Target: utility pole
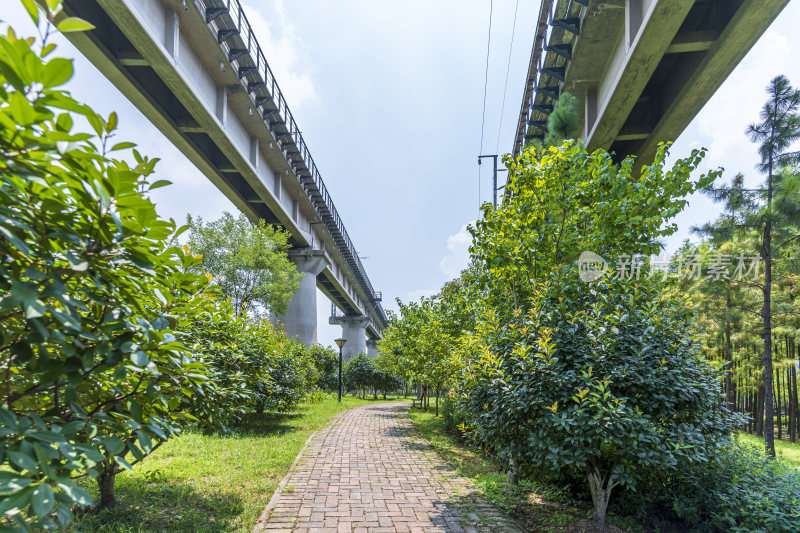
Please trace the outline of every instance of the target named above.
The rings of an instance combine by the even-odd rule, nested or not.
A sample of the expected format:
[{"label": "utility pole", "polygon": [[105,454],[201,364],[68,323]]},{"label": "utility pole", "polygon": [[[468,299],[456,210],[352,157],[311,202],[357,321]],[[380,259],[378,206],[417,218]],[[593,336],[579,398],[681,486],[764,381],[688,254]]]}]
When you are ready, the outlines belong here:
[{"label": "utility pole", "polygon": [[497,161],[498,155],[478,155],[478,165],[482,164],[482,159],[491,157],[493,160],[493,188],[492,186],[493,194],[493,207],[496,208],[497,206],[497,171],[498,173],[497,165]]},{"label": "utility pole", "polygon": [[[493,158],[493,184],[492,188],[493,194],[493,206],[496,210],[497,206],[497,195],[498,187],[497,183],[498,177],[498,165],[497,167],[498,154],[492,155],[478,155],[478,165],[482,164],[482,158]],[[504,171],[507,169],[503,169],[500,171]]]}]

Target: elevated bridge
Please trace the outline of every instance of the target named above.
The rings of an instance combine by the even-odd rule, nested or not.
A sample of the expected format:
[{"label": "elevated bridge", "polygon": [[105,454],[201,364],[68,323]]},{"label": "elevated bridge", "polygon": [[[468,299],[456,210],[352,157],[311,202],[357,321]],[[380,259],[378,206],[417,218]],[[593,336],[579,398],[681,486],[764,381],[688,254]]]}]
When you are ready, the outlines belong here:
[{"label": "elevated bridge", "polygon": [[285,316],[278,317],[290,334],[309,344],[317,340],[316,287],[322,290],[338,310],[330,320],[343,326],[347,333],[346,354],[360,353],[373,350],[387,319],[381,304],[381,296],[373,288],[292,113],[238,0],[65,0],[66,14],[81,17],[97,27],[91,32],[66,34],[69,39],[116,87],[250,219],[280,225],[289,233],[292,246],[290,258],[304,276]]},{"label": "elevated bridge", "polygon": [[659,142],[675,140],[710,98],[790,0],[542,0],[515,139],[513,151],[516,156],[531,139],[544,137],[548,117],[560,95],[567,90],[581,102],[582,124],[580,135],[590,151],[599,148],[614,151],[619,159],[635,154],[641,164],[651,162]]}]

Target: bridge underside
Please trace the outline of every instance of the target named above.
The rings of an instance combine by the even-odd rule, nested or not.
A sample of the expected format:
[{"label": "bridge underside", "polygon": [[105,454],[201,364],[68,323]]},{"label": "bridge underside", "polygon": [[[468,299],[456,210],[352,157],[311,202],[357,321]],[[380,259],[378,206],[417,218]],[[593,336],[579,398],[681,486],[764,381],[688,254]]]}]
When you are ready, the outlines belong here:
[{"label": "bridge underside", "polygon": [[543,136],[549,114],[561,92],[568,91],[581,102],[582,128],[580,135],[590,150],[602,148],[614,151],[618,159],[635,154],[642,165],[651,161],[660,142],[675,140],[714,93],[785,6],[789,0],[605,0],[543,0],[514,149],[517,154],[527,141]]},{"label": "bridge underside", "polygon": [[[238,3],[209,0],[66,0],[65,12],[88,20],[97,27],[92,32],[67,34],[75,46],[240,210],[252,220],[260,220],[286,228],[296,253],[322,253],[324,266],[313,271],[316,286],[345,314],[367,318],[366,336],[377,340],[386,322],[378,294],[373,291],[302,138],[240,8],[232,10]],[[316,318],[316,307],[302,311]]]}]

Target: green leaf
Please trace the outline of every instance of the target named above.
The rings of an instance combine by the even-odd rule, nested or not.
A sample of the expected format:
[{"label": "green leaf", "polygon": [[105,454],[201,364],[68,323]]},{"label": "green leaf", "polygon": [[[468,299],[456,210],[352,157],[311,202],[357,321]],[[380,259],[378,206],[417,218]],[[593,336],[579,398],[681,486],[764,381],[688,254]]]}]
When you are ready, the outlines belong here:
[{"label": "green leaf", "polygon": [[40,484],[34,491],[32,495],[32,506],[35,513],[40,517],[48,515],[53,508],[55,503],[54,495],[51,488],[46,484]]},{"label": "green leaf", "polygon": [[77,257],[71,252],[66,252],[65,256],[72,270],[82,272],[88,270],[88,261],[81,259]]},{"label": "green leaf", "polygon": [[30,485],[33,481],[33,479],[26,477],[22,477],[17,474],[12,472],[0,471],[0,493],[7,494],[14,493]]},{"label": "green leaf", "polygon": [[157,180],[157,181],[151,184],[149,188],[151,190],[170,185],[172,184],[172,182],[168,180]]},{"label": "green leaf", "polygon": [[71,483],[59,483],[58,486],[68,498],[76,504],[83,506],[91,505],[92,499],[88,491],[78,486]]},{"label": "green leaf", "polygon": [[29,126],[33,124],[35,120],[35,114],[33,106],[21,92],[13,92],[8,99],[8,109],[14,121],[20,126]]},{"label": "green leaf", "polygon": [[35,0],[21,0],[24,7],[35,24],[38,25],[39,19],[39,13],[38,8],[34,1]]},{"label": "green leaf", "polygon": [[63,529],[67,526],[72,522],[74,518],[71,511],[69,507],[60,503],[56,505],[56,516]]},{"label": "green leaf", "polygon": [[104,438],[104,445],[109,452],[113,455],[117,455],[124,451],[125,447],[124,443],[119,437],[114,436]]},{"label": "green leaf", "polygon": [[57,24],[57,29],[63,33],[88,31],[95,29],[95,26],[85,20],[75,17],[67,17]]},{"label": "green leaf", "polygon": [[123,150],[126,149],[134,148],[136,145],[136,143],[130,142],[121,142],[112,146],[111,151]]},{"label": "green leaf", "polygon": [[150,438],[147,434],[142,431],[137,431],[137,439],[141,448],[148,454],[152,450],[152,442]]},{"label": "green leaf", "polygon": [[2,405],[0,408],[0,422],[5,426],[9,428],[16,429],[17,427],[17,418],[15,414],[8,409],[6,405]]},{"label": "green leaf", "polygon": [[42,83],[45,88],[50,88],[62,85],[68,81],[73,76],[73,65],[71,60],[63,58],[54,58],[46,63],[43,68],[43,74]]},{"label": "green leaf", "polygon": [[128,462],[121,456],[115,456],[114,459],[116,463],[118,465],[126,470],[131,471],[132,467],[129,462]]},{"label": "green leaf", "polygon": [[38,465],[35,459],[28,454],[18,451],[8,451],[7,454],[12,463],[17,466],[32,473],[37,473]]},{"label": "green leaf", "polygon": [[149,359],[147,355],[143,351],[139,350],[131,354],[130,358],[134,365],[141,367],[147,366]]}]

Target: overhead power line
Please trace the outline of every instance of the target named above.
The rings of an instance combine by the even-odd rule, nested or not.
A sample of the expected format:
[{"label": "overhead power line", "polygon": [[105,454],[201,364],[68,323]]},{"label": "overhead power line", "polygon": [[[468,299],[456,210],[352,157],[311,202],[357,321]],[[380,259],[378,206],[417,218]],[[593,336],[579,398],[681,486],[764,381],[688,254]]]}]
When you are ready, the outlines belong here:
[{"label": "overhead power line", "polygon": [[496,148],[495,153],[499,153],[499,146],[502,129],[503,118],[510,70],[514,41],[515,31],[519,2],[519,0],[516,0],[514,16],[510,43],[504,89],[500,114],[500,120],[498,130]]},{"label": "overhead power line", "polygon": [[[488,79],[488,73],[491,39],[493,8],[493,0],[490,0],[490,8],[488,30],[487,49],[486,56],[483,104],[481,134],[479,155],[483,153],[484,132],[485,126],[485,119]],[[481,176],[480,171],[480,165],[478,168],[478,194],[479,206],[480,204],[480,187],[481,185],[480,180]]]}]

